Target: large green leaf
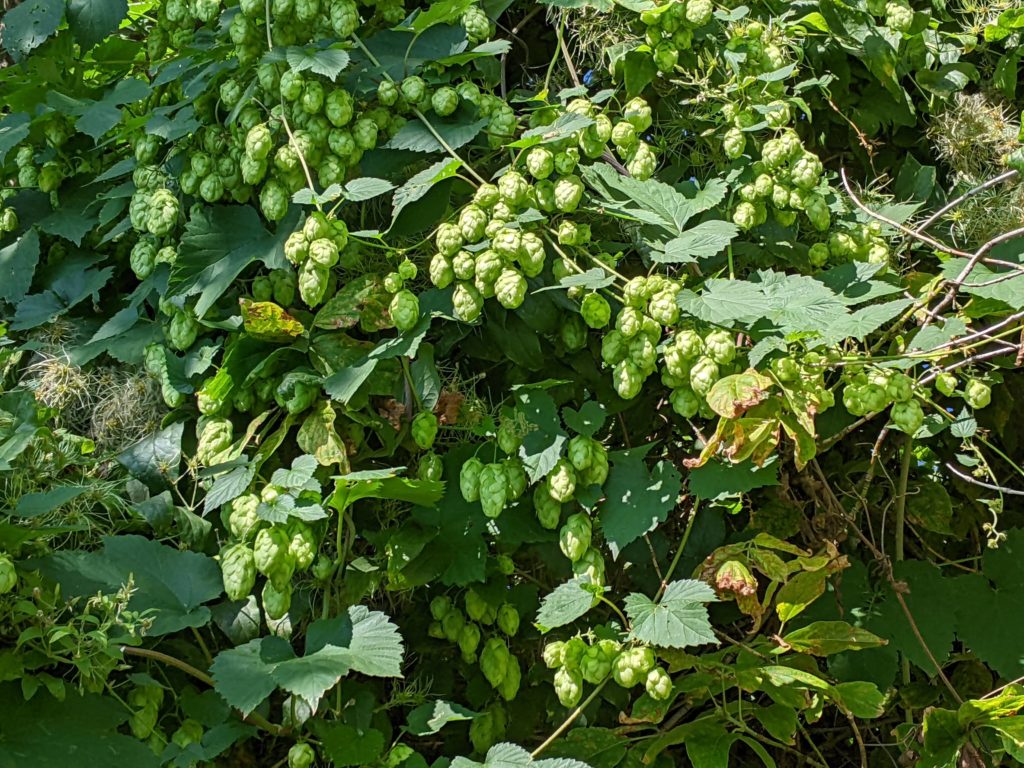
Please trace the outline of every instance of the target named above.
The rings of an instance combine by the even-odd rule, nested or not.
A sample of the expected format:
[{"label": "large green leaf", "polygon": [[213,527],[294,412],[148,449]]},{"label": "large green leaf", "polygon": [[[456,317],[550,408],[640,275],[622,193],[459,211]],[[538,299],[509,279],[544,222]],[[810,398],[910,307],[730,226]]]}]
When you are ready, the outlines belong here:
[{"label": "large green leaf", "polygon": [[6,12],[3,18],[3,24],[0,41],[15,61],[21,61],[35,48],[40,45],[56,32],[64,16],[64,0],[25,0]]},{"label": "large green leaf", "polygon": [[68,0],[67,13],[68,25],[83,49],[91,48],[105,37],[117,30],[121,22],[128,15],[128,0]]},{"label": "large green leaf", "polygon": [[39,692],[27,702],[22,687],[16,683],[3,683],[0,690],[0,768],[65,768],[69,765],[94,766],[120,765],[135,768],[157,768],[162,763],[147,745],[119,731],[130,715],[129,709],[113,697],[90,694],[81,695],[70,689],[64,701],[58,701],[45,691]]},{"label": "large green leaf", "polygon": [[136,587],[129,604],[130,610],[151,612],[153,620],[149,635],[171,634],[184,628],[204,626],[210,619],[210,611],[205,604],[223,594],[220,569],[212,559],[203,554],[181,550],[135,535],[104,537],[102,552],[59,551],[39,561],[39,568],[44,574],[60,583],[65,596],[90,596],[99,591],[114,593],[131,579]]},{"label": "large green leaf", "polygon": [[30,287],[40,254],[39,235],[32,229],[13,242],[0,250],[0,300],[17,303],[25,296]]},{"label": "large green leaf", "polygon": [[172,296],[199,296],[195,308],[196,315],[201,318],[233,283],[241,272],[254,261],[260,261],[269,269],[284,267],[283,243],[292,230],[299,212],[298,207],[293,208],[292,214],[278,225],[276,233],[272,234],[265,229],[255,209],[250,206],[213,206],[199,209],[186,226],[172,274],[169,289]]},{"label": "large green leaf", "polygon": [[757,273],[754,280],[712,279],[706,282],[704,291],[699,294],[685,289],[679,293],[678,303],[683,312],[711,323],[728,326],[736,324],[766,326],[782,333],[817,331],[842,328],[842,320],[849,315],[849,309],[832,290],[813,278],[801,275],[792,275],[766,270]]},{"label": "large green leaf", "polygon": [[351,670],[374,676],[401,677],[402,642],[397,629],[384,614],[359,606],[351,606],[346,615],[314,622],[307,628],[306,653],[299,657],[285,640],[275,637],[264,637],[218,654],[211,668],[217,692],[232,706],[247,714],[279,687],[303,699],[315,708],[320,697]]},{"label": "large green leaf", "polygon": [[681,475],[668,461],[658,461],[649,469],[644,459],[652,446],[645,447],[621,452],[613,455],[608,479],[603,489],[604,497],[598,507],[601,527],[608,545],[615,558],[630,543],[665,521],[678,500],[681,488]]}]

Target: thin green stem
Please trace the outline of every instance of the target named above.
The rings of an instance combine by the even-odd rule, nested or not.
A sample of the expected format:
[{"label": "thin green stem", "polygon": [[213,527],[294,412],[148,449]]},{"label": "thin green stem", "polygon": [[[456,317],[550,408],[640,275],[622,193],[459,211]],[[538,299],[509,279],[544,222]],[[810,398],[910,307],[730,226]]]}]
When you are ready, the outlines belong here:
[{"label": "thin green stem", "polygon": [[[158,651],[131,646],[121,646],[121,652],[125,655],[132,655],[151,659],[174,667],[180,670],[211,687],[215,687],[215,683],[212,677],[180,659]],[[243,718],[247,722],[274,735],[280,735],[282,728],[270,722],[257,713],[251,713]]]},{"label": "thin green stem", "polygon": [[598,595],[600,601],[606,604],[616,613],[622,623],[623,629],[628,629],[629,623],[626,617],[620,609],[613,602],[603,595]]},{"label": "thin green stem", "polygon": [[579,704],[577,708],[572,711],[561,725],[540,745],[531,753],[531,757],[535,759],[547,748],[563,734],[582,713],[587,706],[598,696],[611,678],[609,677],[599,684],[590,695]]},{"label": "thin green stem", "polygon": [[545,77],[542,93],[546,102],[550,87],[550,83],[555,65],[560,56],[560,51],[563,44],[563,39],[564,15],[560,13],[556,29],[557,41],[556,51],[553,55]]},{"label": "thin green stem", "polygon": [[683,537],[671,563],[665,574],[660,586],[653,601],[657,602],[664,592],[681,558],[682,554],[686,547],[695,522],[698,510],[698,505],[695,499],[693,506]]},{"label": "thin green stem", "polygon": [[[309,188],[313,196],[313,202],[318,211],[322,212],[322,207],[316,195],[316,191],[308,165],[303,153],[296,140],[286,115],[287,109],[282,98],[280,104],[280,115],[282,124],[288,136],[290,144],[295,150],[301,165]],[[268,49],[268,53],[273,51],[271,9],[270,0],[265,0],[266,35]]]}]

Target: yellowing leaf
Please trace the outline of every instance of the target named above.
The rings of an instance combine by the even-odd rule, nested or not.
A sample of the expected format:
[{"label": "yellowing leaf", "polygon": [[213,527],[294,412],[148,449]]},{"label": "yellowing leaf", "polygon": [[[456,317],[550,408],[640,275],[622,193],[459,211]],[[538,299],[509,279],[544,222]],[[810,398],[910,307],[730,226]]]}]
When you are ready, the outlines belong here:
[{"label": "yellowing leaf", "polygon": [[772,379],[753,370],[749,370],[743,373],[726,376],[716,382],[707,395],[708,405],[718,414],[724,418],[735,419],[748,410],[764,401],[774,384]]},{"label": "yellowing leaf", "polygon": [[256,302],[243,298],[239,300],[245,329],[251,336],[264,341],[278,341],[285,342],[302,335],[305,330],[302,324],[281,307],[272,302]]}]

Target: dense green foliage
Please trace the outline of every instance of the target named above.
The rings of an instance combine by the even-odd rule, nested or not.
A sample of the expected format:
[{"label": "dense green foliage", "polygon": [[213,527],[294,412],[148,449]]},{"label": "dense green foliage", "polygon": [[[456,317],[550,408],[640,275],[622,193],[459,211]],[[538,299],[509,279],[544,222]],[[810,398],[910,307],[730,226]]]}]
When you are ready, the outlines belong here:
[{"label": "dense green foliage", "polygon": [[1018,81],[1024,13],[1013,2],[917,1],[508,0],[8,0],[0,34],[0,556],[0,766],[286,766],[633,768],[643,765],[975,768],[1024,762],[1024,509],[1024,451],[1014,403],[1023,399],[1024,191]]}]

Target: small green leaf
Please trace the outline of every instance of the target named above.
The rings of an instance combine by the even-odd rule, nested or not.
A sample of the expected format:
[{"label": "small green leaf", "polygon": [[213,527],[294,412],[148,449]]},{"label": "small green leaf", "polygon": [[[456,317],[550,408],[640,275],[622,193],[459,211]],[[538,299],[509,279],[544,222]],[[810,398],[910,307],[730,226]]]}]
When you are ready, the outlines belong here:
[{"label": "small green leaf", "polygon": [[337,77],[350,63],[350,57],[347,51],[339,47],[332,47],[324,49],[306,48],[295,46],[289,46],[285,52],[286,60],[291,69],[298,72],[309,71],[334,81]]},{"label": "small green leaf", "polygon": [[0,166],[5,162],[8,152],[16,146],[29,135],[31,118],[28,114],[21,112],[15,112],[0,118]]},{"label": "small green leaf", "polygon": [[569,624],[587,613],[598,601],[594,593],[586,588],[587,582],[576,579],[572,579],[558,586],[544,597],[537,615],[536,624],[545,631]]},{"label": "small green leaf", "polygon": [[0,300],[16,304],[22,300],[30,288],[34,273],[39,260],[40,252],[39,236],[34,229],[30,229],[18,239],[0,250]]},{"label": "small green leaf", "polygon": [[462,165],[462,161],[454,158],[445,158],[411,177],[403,186],[396,190],[393,199],[392,221],[396,220],[403,209],[408,205],[422,198],[435,184],[455,176]]},{"label": "small green leaf", "polygon": [[722,251],[739,232],[738,227],[730,222],[714,220],[701,223],[665,243],[663,253],[653,252],[650,259],[657,263],[689,263],[701,258],[711,257]]},{"label": "small green leaf", "polygon": [[789,633],[781,640],[794,651],[818,656],[829,656],[841,652],[882,646],[886,644],[885,640],[864,629],[853,626],[843,621],[817,621]]},{"label": "small green leaf", "polygon": [[705,644],[718,644],[710,624],[706,604],[716,601],[714,590],[706,583],[690,579],[672,581],[657,604],[645,595],[638,593],[630,594],[625,601],[626,612],[633,627],[632,634],[636,639],[659,647],[680,648]]},{"label": "small green leaf", "polygon": [[351,202],[359,202],[371,199],[387,193],[395,189],[395,185],[383,179],[368,177],[361,177],[348,182],[344,187],[344,197]]},{"label": "small green leaf", "polygon": [[[386,148],[407,150],[420,153],[437,153],[447,150],[420,119],[411,119],[402,126],[398,133],[387,143]],[[459,119],[460,112],[450,118],[439,119],[431,115],[430,125],[451,149],[458,149],[473,140],[488,125],[488,120],[484,119],[468,122]]]},{"label": "small green leaf", "polygon": [[599,431],[605,424],[608,414],[607,408],[598,401],[591,400],[584,403],[578,411],[568,406],[562,409],[562,417],[568,427],[575,433],[591,437]]},{"label": "small green leaf", "polygon": [[824,593],[827,574],[825,570],[807,571],[798,573],[780,588],[776,596],[776,611],[781,621],[786,622],[803,612],[813,602]]}]

